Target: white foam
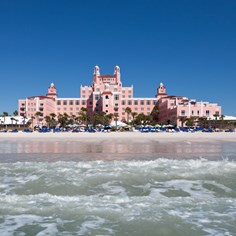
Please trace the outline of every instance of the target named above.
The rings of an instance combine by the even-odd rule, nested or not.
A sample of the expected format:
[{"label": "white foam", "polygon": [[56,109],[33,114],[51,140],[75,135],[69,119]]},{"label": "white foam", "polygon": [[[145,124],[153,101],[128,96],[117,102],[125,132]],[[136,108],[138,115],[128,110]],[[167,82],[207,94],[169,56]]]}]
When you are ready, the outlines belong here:
[{"label": "white foam", "polygon": [[[18,229],[26,225],[35,224],[45,228],[37,235],[58,234],[58,227],[68,221],[78,225],[78,235],[89,234],[95,234],[96,230],[104,229],[104,234],[114,234],[113,227],[121,222],[125,224],[129,222],[158,222],[163,219],[177,219],[184,224],[188,224],[211,235],[225,233],[234,227],[232,223],[236,217],[236,200],[235,196],[236,188],[234,180],[236,176],[236,163],[228,161],[188,160],[175,160],[159,159],[154,161],[114,161],[109,162],[101,161],[76,163],[72,162],[4,164],[0,166],[1,191],[0,196],[0,207],[2,215],[0,227],[0,234],[5,231],[10,235]],[[223,229],[215,229],[226,225]],[[229,185],[228,180],[232,180]]]}]

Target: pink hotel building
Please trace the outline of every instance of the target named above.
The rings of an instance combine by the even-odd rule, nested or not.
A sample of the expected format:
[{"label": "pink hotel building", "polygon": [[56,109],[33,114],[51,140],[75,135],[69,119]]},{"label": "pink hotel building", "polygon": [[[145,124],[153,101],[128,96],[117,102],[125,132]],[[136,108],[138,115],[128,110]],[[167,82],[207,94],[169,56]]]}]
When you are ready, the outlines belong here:
[{"label": "pink hotel building", "polygon": [[[19,115],[30,118],[35,115],[36,112],[40,112],[43,114],[38,118],[41,125],[45,124],[44,117],[52,113],[59,114],[67,113],[69,115],[74,115],[78,116],[81,108],[83,107],[88,109],[88,114],[92,115],[94,112],[117,113],[120,121],[127,119],[127,115],[125,112],[126,107],[130,107],[133,112],[148,114],[150,114],[155,106],[158,106],[158,116],[159,122],[164,122],[168,120],[172,120],[176,117],[185,117],[189,118],[210,117],[216,114],[221,115],[221,107],[216,104],[214,104],[207,102],[198,102],[195,100],[180,96],[168,96],[164,86],[161,82],[157,90],[156,96],[152,98],[133,98],[133,86],[129,87],[123,87],[120,76],[120,70],[119,66],[114,67],[114,75],[100,75],[100,70],[98,66],[94,66],[93,81],[91,86],[80,86],[80,98],[61,98],[57,97],[57,90],[53,83],[51,83],[46,96],[38,96],[28,97],[25,99],[20,99],[18,102],[18,109]],[[177,119],[177,124],[180,125],[179,119]],[[129,119],[131,120],[131,115]]]}]

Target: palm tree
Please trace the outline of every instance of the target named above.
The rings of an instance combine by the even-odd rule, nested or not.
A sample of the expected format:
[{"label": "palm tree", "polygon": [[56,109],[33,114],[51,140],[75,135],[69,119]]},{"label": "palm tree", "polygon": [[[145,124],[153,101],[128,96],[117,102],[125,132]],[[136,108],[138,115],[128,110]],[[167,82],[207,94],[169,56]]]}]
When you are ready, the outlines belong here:
[{"label": "palm tree", "polygon": [[152,116],[154,121],[157,122],[158,121],[158,117],[159,111],[158,110],[158,106],[156,105],[153,109],[151,113]]},{"label": "palm tree", "polygon": [[35,116],[31,116],[32,123],[30,124],[32,124],[32,128],[34,128],[33,121],[35,118]]},{"label": "palm tree", "polygon": [[198,125],[203,128],[206,128],[207,126],[207,124],[208,122],[206,117],[199,117],[198,120]]},{"label": "palm tree", "polygon": [[99,121],[101,121],[101,115],[100,117],[99,113],[95,112],[92,118],[92,123],[94,127],[100,123],[104,123]]},{"label": "palm tree", "polygon": [[127,113],[127,123],[129,123],[129,116],[132,112],[132,109],[130,107],[126,107],[125,109],[125,113]]},{"label": "palm tree", "polygon": [[216,112],[213,116],[215,117],[215,121],[213,122],[214,124],[214,128],[217,128],[217,122],[218,124],[217,119],[219,116],[218,112],[217,114]]},{"label": "palm tree", "polygon": [[27,117],[26,116],[25,114],[23,117],[23,122],[25,128],[25,121]]},{"label": "palm tree", "polygon": [[136,112],[131,112],[132,120],[132,125],[134,125],[135,117],[139,114]]},{"label": "palm tree", "polygon": [[177,116],[173,116],[171,122],[172,124],[176,126],[177,120]]},{"label": "palm tree", "polygon": [[218,112],[217,114],[216,112],[213,116],[215,117],[215,119],[216,121],[219,116]]},{"label": "palm tree", "polygon": [[87,126],[88,124],[89,117],[87,113],[88,111],[88,109],[83,107],[81,108],[79,113],[80,119],[82,122],[83,123]]},{"label": "palm tree", "polygon": [[11,126],[13,126],[13,120],[15,120],[15,118],[13,117],[9,118],[11,119]]},{"label": "palm tree", "polygon": [[[2,116],[4,119],[4,123],[5,125],[5,120],[8,115],[8,112],[3,112]],[[7,129],[7,124],[6,127]]]},{"label": "palm tree", "polygon": [[119,114],[120,113],[116,112],[114,114],[114,120],[116,124],[116,131],[117,129],[117,123],[119,118]]},{"label": "palm tree", "polygon": [[145,114],[141,113],[137,115],[135,120],[135,124],[138,125],[145,124],[146,117]]},{"label": "palm tree", "polygon": [[17,127],[17,122],[20,120],[16,119],[15,118],[16,125]]},{"label": "palm tree", "polygon": [[56,119],[56,114],[54,113],[50,113],[51,121],[51,127],[55,128],[57,124],[56,120],[55,117]]},{"label": "palm tree", "polygon": [[65,128],[68,124],[68,119],[69,115],[66,113],[62,114],[64,115],[60,114],[58,116],[58,121],[60,125],[60,127],[61,127]]},{"label": "palm tree", "polygon": [[49,116],[45,116],[44,118],[47,124],[47,127],[50,128],[51,124],[51,117]]},{"label": "palm tree", "polygon": [[192,117],[188,118],[186,118],[186,125],[189,126],[194,126],[194,120],[196,120]]},{"label": "palm tree", "polygon": [[13,113],[14,116],[18,116],[18,111],[16,109]]},{"label": "palm tree", "polygon": [[43,115],[42,112],[38,111],[35,113],[35,115],[37,118],[37,125],[39,125],[39,117]]},{"label": "palm tree", "polygon": [[153,117],[150,115],[145,115],[145,124],[149,124],[153,121]]},{"label": "palm tree", "polygon": [[220,121],[221,119],[223,121],[225,117],[226,116],[222,114],[220,117]]},{"label": "palm tree", "polygon": [[187,119],[187,117],[183,116],[179,117],[178,117],[181,123],[181,127],[183,127],[185,122]]},{"label": "palm tree", "polygon": [[220,117],[221,129],[223,128],[225,122],[224,121],[224,117],[226,117],[222,114]]}]

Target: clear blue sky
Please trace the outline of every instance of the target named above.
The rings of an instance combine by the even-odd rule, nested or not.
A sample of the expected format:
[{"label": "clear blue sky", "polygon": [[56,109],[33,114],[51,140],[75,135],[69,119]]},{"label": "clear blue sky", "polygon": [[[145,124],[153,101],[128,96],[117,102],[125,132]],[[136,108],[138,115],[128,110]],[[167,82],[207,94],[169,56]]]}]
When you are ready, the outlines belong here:
[{"label": "clear blue sky", "polygon": [[0,113],[6,111],[11,114],[17,107],[17,100],[29,96],[46,94],[49,83],[54,82],[60,97],[78,97],[80,85],[91,85],[94,65],[100,65],[101,74],[112,74],[115,65],[120,65],[123,86],[134,85],[134,97],[154,97],[159,83],[163,81],[169,95],[179,95],[220,104],[223,109],[223,114],[236,116],[236,0],[230,0],[161,0],[121,0],[117,1],[109,0],[57,0],[2,1],[0,3]]}]

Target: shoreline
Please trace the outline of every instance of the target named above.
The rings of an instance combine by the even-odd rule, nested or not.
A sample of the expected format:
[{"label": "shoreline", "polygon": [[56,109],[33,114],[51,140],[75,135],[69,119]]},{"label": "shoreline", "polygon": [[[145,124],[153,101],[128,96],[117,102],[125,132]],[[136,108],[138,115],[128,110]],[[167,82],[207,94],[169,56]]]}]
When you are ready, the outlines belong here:
[{"label": "shoreline", "polygon": [[96,133],[89,133],[85,132],[77,133],[36,133],[38,132],[30,133],[26,133],[20,132],[18,133],[0,133],[0,141],[11,140],[33,140],[44,141],[50,139],[50,141],[57,140],[69,140],[87,142],[93,141],[96,142],[109,140],[114,139],[118,141],[130,141],[132,142],[139,141],[145,142],[150,141],[167,142],[190,141],[203,142],[221,141],[225,141],[236,142],[236,132],[230,133],[221,132],[211,133],[200,133],[202,132],[196,133],[150,133],[130,132],[126,132]]}]

